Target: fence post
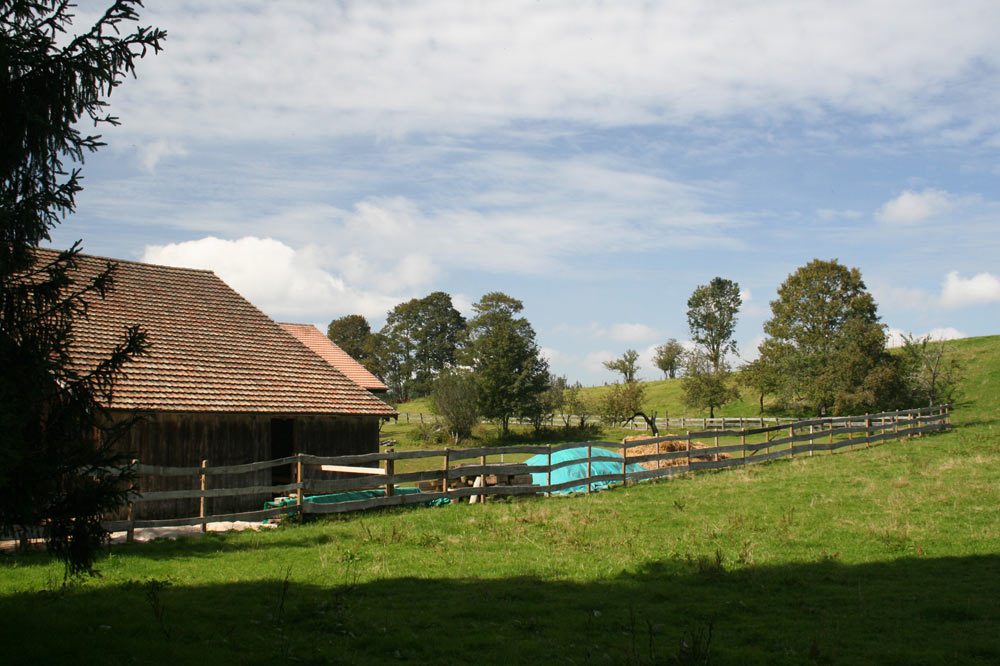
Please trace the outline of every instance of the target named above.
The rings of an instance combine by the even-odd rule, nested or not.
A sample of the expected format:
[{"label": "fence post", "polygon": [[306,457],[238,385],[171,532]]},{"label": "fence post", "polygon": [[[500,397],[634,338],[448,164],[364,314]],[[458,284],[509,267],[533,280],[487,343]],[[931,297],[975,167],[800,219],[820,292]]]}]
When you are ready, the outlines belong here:
[{"label": "fence post", "polygon": [[[385,496],[390,497],[394,495],[394,485],[392,481],[394,474],[394,458],[387,458],[385,461],[386,483]],[[392,448],[388,448],[385,453],[393,453],[394,449]]]},{"label": "fence post", "polygon": [[298,486],[296,490],[296,505],[299,511],[299,515],[301,520],[304,498],[304,486],[302,453],[298,453],[296,460],[296,482]]},{"label": "fence post", "polygon": [[592,464],[591,460],[592,454],[592,444],[588,441],[587,448],[587,479],[588,479],[586,492],[589,494],[591,493],[591,486],[590,479],[592,475]]},{"label": "fence post", "polygon": [[623,487],[627,487],[627,462],[628,450],[625,442],[623,440],[622,447],[622,477]]},{"label": "fence post", "polygon": [[830,447],[829,452],[832,455],[834,452],[833,446],[834,438],[834,422],[831,417],[828,422],[830,427],[829,440]]},{"label": "fence post", "polygon": [[[133,543],[135,534],[134,505],[131,500],[128,505],[127,515],[127,519],[129,522],[126,532],[126,543]],[[132,459],[130,464],[134,467],[139,463],[138,459]]]},{"label": "fence post", "polygon": [[871,426],[871,420],[868,413],[866,413],[865,424],[866,448],[870,448],[870,442],[871,434],[870,430]]},{"label": "fence post", "polygon": [[809,456],[811,457],[813,454],[814,440],[812,436],[814,432],[814,428],[813,424],[810,424]]},{"label": "fence post", "polygon": [[551,492],[549,489],[551,486],[551,474],[552,454],[551,450],[552,446],[550,443],[547,447],[547,486],[546,497],[551,497]]},{"label": "fence post", "polygon": [[[719,462],[719,454],[717,450],[719,446],[719,436],[715,434],[714,440],[714,444],[716,449],[716,453],[714,455],[714,461]],[[723,420],[723,429],[725,428],[725,424]]]},{"label": "fence post", "polygon": [[687,471],[691,472],[691,434],[689,430],[686,433],[686,443],[687,465],[688,469]]},{"label": "fence post", "polygon": [[[206,499],[203,494],[202,494],[199,498],[199,516],[201,519],[201,530],[203,533],[207,532],[207,523],[205,520]],[[204,493],[206,489],[206,477],[205,470],[207,466],[207,460],[203,459],[200,464],[201,471],[200,474],[200,490]]]},{"label": "fence post", "polygon": [[[482,487],[485,489],[487,485],[486,480],[486,474],[484,470],[481,475],[482,479]],[[487,457],[485,454],[481,456],[481,466],[485,467],[487,464]],[[481,503],[485,504],[487,500],[487,495],[484,493],[479,496]]]},{"label": "fence post", "polygon": [[446,448],[445,451],[443,467],[442,492],[447,493],[449,488],[448,483],[449,457],[450,459],[450,448]]},{"label": "fence post", "polygon": [[[790,457],[794,458],[794,441],[789,442]],[[789,427],[789,437],[794,439],[794,425]]]},{"label": "fence post", "polygon": [[743,427],[743,420],[741,417],[740,422],[740,451],[743,455],[743,460],[742,464],[745,465],[747,464],[747,429]]}]

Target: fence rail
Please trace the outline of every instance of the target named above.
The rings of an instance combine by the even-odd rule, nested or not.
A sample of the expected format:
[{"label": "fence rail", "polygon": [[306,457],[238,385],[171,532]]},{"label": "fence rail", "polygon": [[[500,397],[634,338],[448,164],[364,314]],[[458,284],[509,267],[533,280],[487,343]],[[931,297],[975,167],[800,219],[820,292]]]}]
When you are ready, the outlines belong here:
[{"label": "fence rail", "polygon": [[[728,416],[711,418],[705,417],[671,417],[654,419],[657,427],[661,429],[679,428],[683,429],[699,427],[703,430],[723,430],[729,427],[744,428],[757,423],[762,429],[766,424],[783,425],[795,423],[801,420],[794,417],[734,417]],[[588,415],[582,416],[568,414],[551,414],[542,421],[550,426],[582,424],[587,425],[604,423],[601,417]],[[437,414],[416,412],[414,413],[400,412],[396,422],[410,424],[432,424],[444,420]],[[618,424],[623,428],[648,432],[649,426],[644,420],[638,418]],[[532,421],[526,418],[512,417],[509,423],[523,425],[533,425]],[[490,423],[490,420],[482,419],[480,423]]]},{"label": "fence rail", "polygon": [[[209,522],[267,519],[290,514],[320,514],[424,503],[440,498],[483,500],[494,495],[547,495],[569,487],[586,486],[588,493],[595,482],[629,484],[650,479],[667,478],[699,470],[715,470],[779,459],[869,445],[891,439],[906,438],[951,428],[948,405],[857,416],[822,418],[759,426],[759,419],[743,419],[758,427],[733,429],[705,429],[614,443],[600,442],[398,451],[390,449],[376,453],[330,457],[299,454],[278,459],[228,466],[166,467],[135,462],[135,471],[141,475],[186,476],[192,478],[193,489],[138,493],[132,498],[133,504],[168,499],[200,499],[199,516],[158,520],[129,519],[104,522],[107,530],[132,532],[138,528],[201,525],[203,530]],[[206,511],[206,501],[213,498],[254,494],[291,495],[295,504],[249,512],[212,515]],[[296,481],[277,485],[244,487],[209,488],[212,476],[247,473],[292,464]],[[369,488],[384,489],[384,496],[327,504],[307,502],[303,495],[307,487],[312,493],[334,493]],[[591,463],[620,460],[593,455],[593,447],[620,449],[622,455],[620,472],[592,474]],[[586,477],[553,485],[551,473],[566,466],[587,464]],[[486,460],[513,454],[546,454],[548,464],[536,465]],[[587,458],[552,463],[552,456],[562,450],[586,446]],[[354,473],[350,478],[304,479],[305,468],[324,470]],[[428,468],[407,472],[395,472],[395,461],[428,459]],[[399,486],[421,483],[430,491],[403,494],[396,491]],[[525,474],[546,474],[547,484],[524,483]],[[39,527],[12,538],[41,537],[45,531]],[[472,486],[455,482],[473,478],[481,481]],[[644,465],[643,471],[627,471],[632,463]],[[498,480],[497,485],[486,485],[487,476]],[[726,423],[735,424],[737,419],[726,419]]]}]

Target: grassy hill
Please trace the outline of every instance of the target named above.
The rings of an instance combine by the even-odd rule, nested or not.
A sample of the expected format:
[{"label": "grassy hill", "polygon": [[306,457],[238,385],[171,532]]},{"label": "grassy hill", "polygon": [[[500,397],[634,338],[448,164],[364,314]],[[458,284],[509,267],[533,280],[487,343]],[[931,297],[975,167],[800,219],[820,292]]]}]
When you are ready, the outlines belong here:
[{"label": "grassy hill", "polygon": [[534,499],[342,516],[257,534],[213,534],[197,539],[116,547],[101,563],[102,577],[62,585],[61,566],[43,553],[0,556],[0,639],[6,660],[44,663],[451,664],[472,661],[483,664],[1000,664],[1000,335],[954,343],[967,364],[962,397],[955,406],[954,431],[830,455],[816,455],[564,499]]}]

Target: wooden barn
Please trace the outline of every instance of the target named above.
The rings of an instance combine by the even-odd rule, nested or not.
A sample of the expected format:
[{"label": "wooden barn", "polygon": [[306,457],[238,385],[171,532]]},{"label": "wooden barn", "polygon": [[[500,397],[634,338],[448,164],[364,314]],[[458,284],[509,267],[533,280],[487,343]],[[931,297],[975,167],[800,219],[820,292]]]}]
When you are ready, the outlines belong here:
[{"label": "wooden barn", "polygon": [[[137,324],[147,331],[151,346],[150,354],[129,364],[115,388],[110,407],[117,416],[141,411],[143,418],[132,429],[124,445],[140,462],[155,465],[191,467],[206,459],[211,467],[279,458],[299,452],[327,456],[377,452],[380,420],[397,415],[394,410],[309,348],[224,283],[211,271],[169,267],[80,255],[76,270],[80,278],[96,275],[111,261],[118,264],[113,289],[104,300],[95,297],[89,301],[89,316],[74,323],[73,362],[89,368],[106,356],[127,326]],[[173,500],[141,503],[135,517],[151,519],[197,515],[198,500]],[[247,487],[290,482],[291,466],[214,479],[212,484]],[[211,499],[213,513],[259,510],[270,496],[249,496]],[[190,478],[141,477],[140,491],[190,489]]]}]

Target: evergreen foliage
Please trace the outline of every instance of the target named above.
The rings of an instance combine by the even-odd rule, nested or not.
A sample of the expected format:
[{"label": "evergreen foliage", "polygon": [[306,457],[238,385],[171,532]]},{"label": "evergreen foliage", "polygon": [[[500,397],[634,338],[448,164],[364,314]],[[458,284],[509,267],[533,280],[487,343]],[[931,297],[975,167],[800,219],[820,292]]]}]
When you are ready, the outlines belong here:
[{"label": "evergreen foliage", "polygon": [[131,479],[126,457],[113,448],[130,424],[128,419],[113,421],[106,411],[116,379],[129,360],[149,346],[141,329],[129,327],[107,358],[90,368],[72,364],[73,320],[87,316],[87,300],[103,297],[113,287],[114,267],[112,263],[92,281],[78,281],[73,271],[80,244],[55,255],[37,256],[36,249],[62,217],[75,211],[75,196],[81,189],[79,168],[64,169],[64,161],[82,164],[85,154],[102,147],[101,136],[80,133],[79,121],[117,125],[117,119],[105,113],[108,97],[149,50],[159,51],[166,32],[142,27],[123,34],[122,25],[138,20],[138,0],[117,0],[87,31],[69,37],[73,18],[69,3],[52,0],[33,1],[0,2],[0,117],[4,126],[0,138],[0,409],[0,532],[44,525],[48,547],[64,559],[67,575],[92,571],[98,549],[107,536],[99,519],[124,504]]}]

